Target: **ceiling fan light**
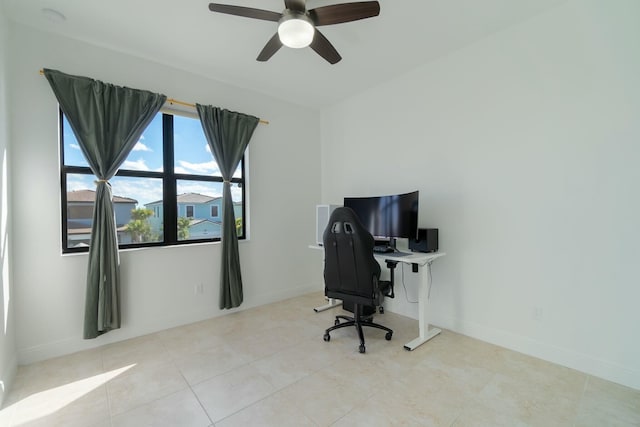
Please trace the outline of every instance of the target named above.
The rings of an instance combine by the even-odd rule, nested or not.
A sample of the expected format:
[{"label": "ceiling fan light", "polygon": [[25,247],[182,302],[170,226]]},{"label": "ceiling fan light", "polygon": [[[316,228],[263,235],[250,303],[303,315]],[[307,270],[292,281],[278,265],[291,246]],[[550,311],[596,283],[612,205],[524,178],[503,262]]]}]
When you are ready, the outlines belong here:
[{"label": "ceiling fan light", "polygon": [[309,46],[313,39],[315,31],[313,25],[308,19],[298,18],[292,18],[290,19],[286,19],[281,21],[278,28],[278,34],[281,42],[286,46],[292,48],[303,48]]}]

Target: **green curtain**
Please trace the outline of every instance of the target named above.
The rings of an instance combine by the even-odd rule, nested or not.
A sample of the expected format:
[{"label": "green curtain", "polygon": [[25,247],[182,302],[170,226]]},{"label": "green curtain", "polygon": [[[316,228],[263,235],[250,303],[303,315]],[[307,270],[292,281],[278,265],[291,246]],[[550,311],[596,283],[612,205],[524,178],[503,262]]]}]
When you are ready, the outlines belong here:
[{"label": "green curtain", "polygon": [[44,73],[76,137],[89,166],[97,178],[87,276],[84,331],[84,339],[91,339],[120,326],[120,285],[118,243],[111,188],[108,180],[113,177],[144,131],[166,100],[166,96],[150,92],[112,85],[84,77],[68,75],[58,71],[45,69]]},{"label": "green curtain", "polygon": [[223,177],[222,222],[222,252],[219,309],[228,309],[240,306],[243,300],[242,282],[234,211],[231,196],[231,185],[230,181],[247,147],[259,120],[255,117],[214,107],[197,104],[197,110],[206,138]]}]

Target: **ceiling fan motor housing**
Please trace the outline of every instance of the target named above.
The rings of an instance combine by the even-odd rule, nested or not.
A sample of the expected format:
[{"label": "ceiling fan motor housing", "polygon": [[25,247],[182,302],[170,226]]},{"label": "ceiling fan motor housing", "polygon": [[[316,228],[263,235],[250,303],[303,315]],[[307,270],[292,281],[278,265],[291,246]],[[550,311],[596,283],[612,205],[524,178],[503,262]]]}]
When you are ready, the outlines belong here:
[{"label": "ceiling fan motor housing", "polygon": [[312,20],[304,13],[287,9],[283,14],[282,18],[279,20],[278,33],[280,40],[284,45],[293,48],[303,48],[309,46],[312,41],[315,32]]}]

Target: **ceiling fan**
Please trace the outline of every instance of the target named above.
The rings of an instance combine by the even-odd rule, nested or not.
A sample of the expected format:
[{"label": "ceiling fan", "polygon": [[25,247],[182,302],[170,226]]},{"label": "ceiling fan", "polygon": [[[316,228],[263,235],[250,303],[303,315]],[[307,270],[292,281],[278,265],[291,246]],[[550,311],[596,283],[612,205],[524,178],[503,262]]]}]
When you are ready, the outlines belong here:
[{"label": "ceiling fan", "polygon": [[285,10],[281,13],[265,10],[240,6],[210,3],[209,7],[210,11],[257,19],[278,22],[278,31],[266,44],[258,56],[257,61],[268,61],[283,45],[294,48],[302,48],[308,46],[330,63],[335,64],[342,59],[340,55],[330,42],[316,27],[349,22],[372,17],[379,15],[380,9],[378,1],[368,1],[337,4],[307,10],[305,0],[284,0]]}]

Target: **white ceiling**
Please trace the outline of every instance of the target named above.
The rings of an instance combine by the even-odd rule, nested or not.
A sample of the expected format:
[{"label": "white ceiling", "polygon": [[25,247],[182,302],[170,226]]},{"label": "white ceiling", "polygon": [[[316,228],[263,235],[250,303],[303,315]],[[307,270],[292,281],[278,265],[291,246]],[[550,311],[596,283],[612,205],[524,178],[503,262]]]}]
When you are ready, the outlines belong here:
[{"label": "white ceiling", "polygon": [[[0,0],[9,18],[27,25],[151,60],[314,108],[324,107],[476,41],[490,34],[527,19],[566,0],[380,0],[381,8],[380,16],[355,22],[321,27],[322,33],[331,41],[343,58],[337,65],[331,65],[309,48],[299,49],[281,48],[267,63],[254,60],[264,45],[276,31],[277,23],[213,13],[208,10],[209,0]],[[284,8],[283,0],[216,0],[221,3],[245,6],[281,12]],[[63,22],[56,22],[42,12],[43,8],[55,9],[67,17]],[[347,1],[335,0],[308,0],[307,9]]]}]

